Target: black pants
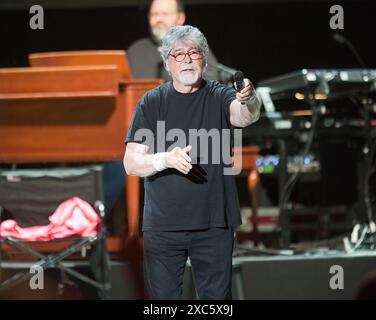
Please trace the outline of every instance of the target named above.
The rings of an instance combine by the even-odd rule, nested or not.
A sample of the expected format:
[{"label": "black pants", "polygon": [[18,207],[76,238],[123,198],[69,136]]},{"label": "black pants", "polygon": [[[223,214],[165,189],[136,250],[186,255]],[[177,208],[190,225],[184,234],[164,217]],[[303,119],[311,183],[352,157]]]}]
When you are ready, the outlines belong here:
[{"label": "black pants", "polygon": [[188,256],[191,262],[194,282],[199,299],[213,299],[218,300],[231,299],[232,259],[234,237],[233,228],[212,228],[210,229],[191,231],[148,231],[144,232],[144,272],[146,287],[148,294],[151,299],[172,299],[177,300],[182,298],[183,276]]}]

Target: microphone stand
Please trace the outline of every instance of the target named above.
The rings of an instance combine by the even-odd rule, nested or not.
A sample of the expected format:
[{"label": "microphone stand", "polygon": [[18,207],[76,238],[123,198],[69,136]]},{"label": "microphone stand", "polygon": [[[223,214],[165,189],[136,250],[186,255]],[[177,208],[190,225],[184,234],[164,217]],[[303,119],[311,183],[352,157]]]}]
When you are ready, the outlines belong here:
[{"label": "microphone stand", "polygon": [[361,191],[360,197],[362,198],[362,204],[364,207],[366,221],[361,224],[356,224],[352,230],[351,239],[345,238],[344,241],[346,251],[350,253],[362,248],[368,247],[368,249],[376,249],[376,224],[372,205],[370,187],[372,174],[375,173],[375,168],[373,168],[376,149],[376,139],[372,135],[372,112],[374,101],[371,97],[367,95],[360,95],[357,100],[361,107],[361,112],[365,122],[364,134],[365,140],[363,147],[363,162],[364,164],[362,176],[362,180],[360,185]]},{"label": "microphone stand", "polygon": [[338,43],[347,45],[351,51],[354,55],[357,61],[361,67],[362,69],[366,69],[366,66],[358,51],[353,44],[348,38],[341,34],[337,32],[333,34],[333,39],[338,42]]},{"label": "microphone stand", "polygon": [[[344,241],[345,248],[347,252],[353,252],[368,243],[372,249],[376,248],[376,225],[373,212],[370,189],[371,177],[374,172],[372,166],[376,150],[376,138],[373,142],[372,131],[372,119],[371,115],[374,102],[368,91],[365,94],[361,93],[356,97],[352,97],[352,100],[356,99],[357,104],[360,104],[360,110],[365,122],[365,130],[364,134],[365,140],[363,148],[363,160],[364,166],[362,176],[363,180],[360,186],[360,193],[364,207],[366,219],[366,223],[361,226],[360,224],[356,224],[352,230],[351,239],[345,238]],[[355,47],[350,40],[340,33],[333,33],[333,39],[339,43],[347,45],[355,57],[362,69],[366,69],[364,61]],[[376,78],[371,86],[370,91],[375,91],[375,84]]]}]

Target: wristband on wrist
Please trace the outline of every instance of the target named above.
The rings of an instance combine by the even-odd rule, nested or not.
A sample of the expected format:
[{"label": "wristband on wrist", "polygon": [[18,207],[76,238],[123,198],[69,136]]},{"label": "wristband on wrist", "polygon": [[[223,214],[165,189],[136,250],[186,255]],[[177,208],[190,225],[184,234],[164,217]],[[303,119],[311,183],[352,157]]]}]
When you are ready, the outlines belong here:
[{"label": "wristband on wrist", "polygon": [[247,101],[243,102],[247,105],[254,103],[257,99],[257,95],[255,91],[253,91],[253,94]]},{"label": "wristband on wrist", "polygon": [[153,166],[155,170],[159,172],[164,170],[168,168],[165,165],[165,159],[167,152],[160,152],[155,154],[154,153],[152,160]]}]

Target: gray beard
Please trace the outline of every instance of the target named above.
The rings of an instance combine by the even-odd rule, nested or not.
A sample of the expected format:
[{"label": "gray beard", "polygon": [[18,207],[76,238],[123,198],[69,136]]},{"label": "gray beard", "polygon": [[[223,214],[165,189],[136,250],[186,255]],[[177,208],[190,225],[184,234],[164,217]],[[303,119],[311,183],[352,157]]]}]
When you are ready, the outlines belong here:
[{"label": "gray beard", "polygon": [[194,84],[198,81],[198,73],[197,71],[192,75],[185,75],[179,74],[179,81],[185,86],[190,86]]}]

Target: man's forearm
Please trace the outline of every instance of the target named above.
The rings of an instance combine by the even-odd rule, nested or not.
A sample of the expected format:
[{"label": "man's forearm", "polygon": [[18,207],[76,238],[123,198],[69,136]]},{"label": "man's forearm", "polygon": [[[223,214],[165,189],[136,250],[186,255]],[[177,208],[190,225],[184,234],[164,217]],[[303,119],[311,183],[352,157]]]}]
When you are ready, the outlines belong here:
[{"label": "man's forearm", "polygon": [[258,120],[260,116],[260,110],[261,104],[256,95],[253,99],[252,97],[248,103],[247,101],[245,107],[241,108],[241,112],[243,119],[245,119],[248,125]]},{"label": "man's forearm", "polygon": [[125,156],[124,161],[124,166],[126,171],[128,175],[135,176],[144,177],[151,176],[158,172],[155,168],[153,164],[153,156],[155,155],[150,154],[146,154],[136,153],[138,154],[127,155]]},{"label": "man's forearm", "polygon": [[234,113],[234,121],[233,125],[241,127],[245,127],[251,124],[259,119],[260,113],[260,107],[261,105],[257,97],[255,95],[255,98],[251,100],[244,105],[243,105],[238,101],[235,102],[238,103],[237,109],[238,111]]}]

